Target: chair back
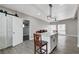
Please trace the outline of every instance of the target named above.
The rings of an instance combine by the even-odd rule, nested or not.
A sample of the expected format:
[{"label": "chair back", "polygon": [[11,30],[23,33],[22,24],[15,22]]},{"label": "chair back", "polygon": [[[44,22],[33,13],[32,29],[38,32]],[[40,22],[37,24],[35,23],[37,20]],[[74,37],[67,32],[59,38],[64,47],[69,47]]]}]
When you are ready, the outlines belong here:
[{"label": "chair back", "polygon": [[35,33],[34,36],[34,45],[40,47],[41,45],[41,34],[39,33]]}]

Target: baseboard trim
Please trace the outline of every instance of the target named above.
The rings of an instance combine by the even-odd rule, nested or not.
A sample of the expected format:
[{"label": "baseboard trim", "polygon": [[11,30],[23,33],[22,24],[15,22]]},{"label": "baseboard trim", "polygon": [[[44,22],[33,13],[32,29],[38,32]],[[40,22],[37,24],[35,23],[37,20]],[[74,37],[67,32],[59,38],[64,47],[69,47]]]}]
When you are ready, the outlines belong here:
[{"label": "baseboard trim", "polygon": [[68,36],[77,37],[77,35],[66,35]]},{"label": "baseboard trim", "polygon": [[70,35],[58,34],[59,35],[68,36],[77,37],[77,35]]}]

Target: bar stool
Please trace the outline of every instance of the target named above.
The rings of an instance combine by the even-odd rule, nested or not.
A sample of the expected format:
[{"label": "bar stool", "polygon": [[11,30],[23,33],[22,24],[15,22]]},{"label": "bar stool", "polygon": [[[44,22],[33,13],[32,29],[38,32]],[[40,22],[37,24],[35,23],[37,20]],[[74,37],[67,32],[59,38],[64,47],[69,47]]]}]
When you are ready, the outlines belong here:
[{"label": "bar stool", "polygon": [[[47,41],[43,41],[41,37],[41,34],[39,33],[35,33],[34,36],[34,54],[36,54],[36,52],[40,54],[47,54],[48,52],[48,46],[47,48],[48,42]],[[45,46],[46,46],[46,49],[42,48]]]}]

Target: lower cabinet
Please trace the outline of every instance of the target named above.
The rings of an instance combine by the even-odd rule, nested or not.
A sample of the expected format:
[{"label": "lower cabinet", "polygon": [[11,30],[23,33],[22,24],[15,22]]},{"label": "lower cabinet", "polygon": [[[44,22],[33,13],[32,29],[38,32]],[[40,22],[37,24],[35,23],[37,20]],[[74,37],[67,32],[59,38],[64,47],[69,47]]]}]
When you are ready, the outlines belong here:
[{"label": "lower cabinet", "polygon": [[[50,53],[57,45],[58,41],[58,37],[57,33],[51,35],[46,33],[42,33],[41,36],[42,34],[42,40],[49,42],[48,43],[48,53]],[[45,47],[44,46],[44,48],[45,48]]]},{"label": "lower cabinet", "polygon": [[50,49],[51,51],[57,46],[58,42],[58,35],[56,33],[55,35],[51,35],[50,40]]}]

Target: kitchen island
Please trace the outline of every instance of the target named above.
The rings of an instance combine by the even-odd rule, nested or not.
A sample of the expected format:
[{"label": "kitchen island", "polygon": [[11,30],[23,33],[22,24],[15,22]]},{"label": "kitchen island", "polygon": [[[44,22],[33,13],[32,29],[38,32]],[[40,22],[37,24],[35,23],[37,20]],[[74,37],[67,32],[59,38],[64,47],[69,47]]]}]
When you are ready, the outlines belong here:
[{"label": "kitchen island", "polygon": [[[48,32],[43,32],[45,33],[41,33],[42,39],[43,40],[48,42],[48,53],[51,53],[54,49],[55,48],[57,47],[58,41],[58,36],[57,32],[50,33]],[[44,46],[44,48],[45,48],[45,47]]]}]

